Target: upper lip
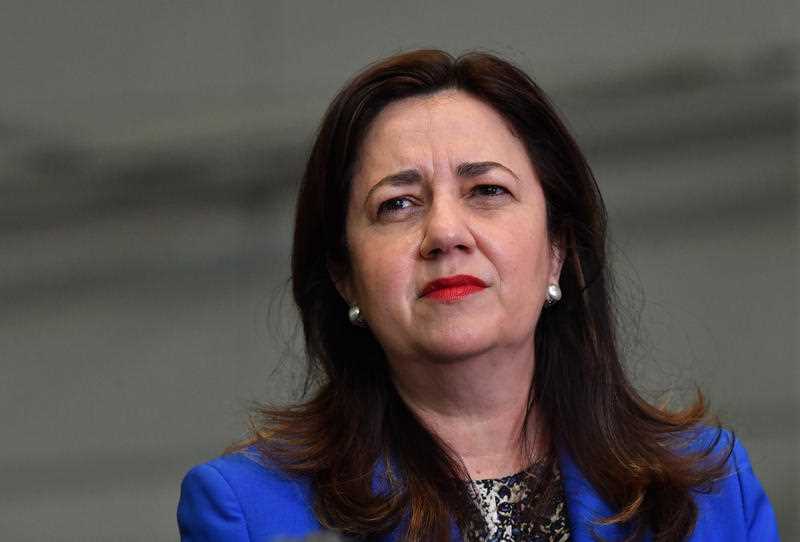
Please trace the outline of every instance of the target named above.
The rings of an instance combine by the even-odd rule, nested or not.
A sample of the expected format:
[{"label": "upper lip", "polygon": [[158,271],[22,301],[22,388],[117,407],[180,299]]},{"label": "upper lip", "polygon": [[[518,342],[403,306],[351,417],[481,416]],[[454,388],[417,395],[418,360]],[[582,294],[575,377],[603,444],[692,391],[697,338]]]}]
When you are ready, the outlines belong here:
[{"label": "upper lip", "polygon": [[425,296],[434,291],[439,289],[455,287],[468,285],[472,285],[485,288],[487,285],[480,279],[471,275],[453,275],[455,276],[444,277],[436,279],[426,284],[421,293],[421,297]]}]

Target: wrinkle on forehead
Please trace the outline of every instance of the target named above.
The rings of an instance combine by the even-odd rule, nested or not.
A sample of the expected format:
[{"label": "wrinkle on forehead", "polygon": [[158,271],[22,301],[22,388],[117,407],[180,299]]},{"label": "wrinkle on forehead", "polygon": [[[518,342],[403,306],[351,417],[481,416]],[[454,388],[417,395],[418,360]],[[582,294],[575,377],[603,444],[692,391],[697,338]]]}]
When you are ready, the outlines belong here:
[{"label": "wrinkle on forehead", "polygon": [[[451,171],[460,163],[471,161],[495,161],[506,163],[513,152],[510,147],[525,148],[521,140],[517,137],[506,119],[491,106],[466,92],[456,89],[447,89],[431,95],[410,97],[391,103],[375,117],[364,138],[354,173],[369,185],[375,183],[385,175],[401,169],[417,169],[426,175],[436,175],[443,167]],[[502,133],[497,132],[498,120],[505,129]],[[532,170],[532,165],[524,151],[525,157]]]}]

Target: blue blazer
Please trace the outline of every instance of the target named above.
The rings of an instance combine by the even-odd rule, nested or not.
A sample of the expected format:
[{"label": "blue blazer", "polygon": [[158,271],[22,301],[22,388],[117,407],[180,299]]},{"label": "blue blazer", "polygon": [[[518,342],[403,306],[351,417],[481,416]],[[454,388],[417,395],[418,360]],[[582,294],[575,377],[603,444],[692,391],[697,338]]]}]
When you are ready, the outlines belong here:
[{"label": "blue blazer", "polygon": [[[267,465],[253,447],[242,451],[224,456],[192,468],[183,480],[178,508],[178,522],[181,539],[186,542],[212,541],[267,542],[289,538],[299,538],[323,529],[311,510],[311,493],[308,481],[289,477],[278,469]],[[729,542],[744,541],[770,542],[779,540],[774,513],[764,492],[752,469],[746,452],[737,440],[730,458],[728,475],[717,483],[713,493],[696,492],[695,499],[699,510],[697,523],[688,540]],[[603,500],[582,474],[568,454],[562,453],[559,458],[571,532],[571,540],[578,542],[592,542],[594,532],[609,542],[622,539],[626,533],[624,526],[598,524],[597,520],[612,515],[616,511]],[[394,532],[380,539],[385,542],[399,541],[402,527],[398,527]],[[733,436],[724,432],[716,449],[724,451]],[[461,540],[458,531],[454,528],[455,540]]]}]

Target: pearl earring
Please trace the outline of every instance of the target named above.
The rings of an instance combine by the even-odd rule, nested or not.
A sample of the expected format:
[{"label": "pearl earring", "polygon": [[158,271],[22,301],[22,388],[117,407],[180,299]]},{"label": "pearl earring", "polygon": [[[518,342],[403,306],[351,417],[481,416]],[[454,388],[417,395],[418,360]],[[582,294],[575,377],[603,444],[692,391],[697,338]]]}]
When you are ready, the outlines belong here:
[{"label": "pearl earring", "polygon": [[356,305],[351,305],[348,311],[348,316],[351,324],[361,327],[365,327],[366,323],[361,314],[360,308]]},{"label": "pearl earring", "polygon": [[562,296],[561,290],[558,284],[553,283],[548,285],[545,301],[545,307],[550,306],[554,304],[560,300]]}]

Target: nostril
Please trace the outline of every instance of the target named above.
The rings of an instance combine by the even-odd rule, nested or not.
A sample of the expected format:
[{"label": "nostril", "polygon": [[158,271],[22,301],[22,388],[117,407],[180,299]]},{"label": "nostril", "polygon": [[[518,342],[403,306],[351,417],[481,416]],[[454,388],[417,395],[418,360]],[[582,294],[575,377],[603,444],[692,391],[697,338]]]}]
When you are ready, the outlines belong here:
[{"label": "nostril", "polygon": [[430,248],[426,248],[424,242],[420,247],[420,255],[424,258],[429,258],[438,256],[443,253],[443,249],[436,247]]}]

